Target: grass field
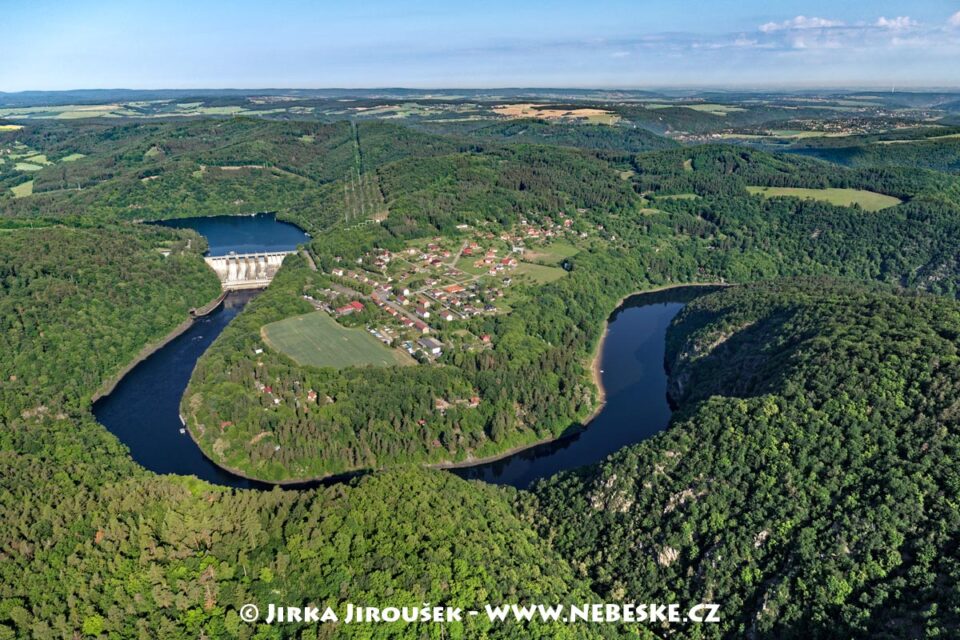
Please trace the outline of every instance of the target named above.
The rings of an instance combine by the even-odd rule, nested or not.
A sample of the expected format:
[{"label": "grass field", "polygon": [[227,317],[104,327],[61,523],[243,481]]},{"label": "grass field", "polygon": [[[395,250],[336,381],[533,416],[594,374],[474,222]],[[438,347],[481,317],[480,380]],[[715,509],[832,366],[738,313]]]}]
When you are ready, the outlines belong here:
[{"label": "grass field", "polygon": [[31,180],[11,188],[11,190],[15,198],[18,198],[27,196],[32,195],[33,191],[34,182],[35,181]]},{"label": "grass field", "polygon": [[537,284],[546,284],[555,281],[564,276],[567,272],[561,268],[542,265],[524,262],[521,262],[512,273],[516,276],[522,276]]},{"label": "grass field", "polygon": [[86,157],[85,154],[78,153],[74,153],[66,156],[60,159],[60,162],[73,162],[80,159]]},{"label": "grass field", "polygon": [[0,132],[5,132],[21,130],[23,127],[22,125],[8,124],[0,124]]},{"label": "grass field", "polygon": [[474,262],[477,260],[477,256],[466,256],[460,258],[455,265],[456,268],[465,273],[473,275],[482,275],[487,273],[487,268],[479,267],[474,266]]},{"label": "grass field", "polygon": [[730,113],[741,112],[746,110],[742,108],[734,106],[708,103],[703,103],[705,104],[680,105],[695,111],[704,112],[713,115],[724,116]]},{"label": "grass field", "polygon": [[566,258],[572,257],[581,251],[579,248],[571,243],[562,240],[553,242],[545,246],[528,249],[525,255],[526,259],[533,261],[544,262],[555,264],[559,264]]},{"label": "grass field", "polygon": [[345,329],[326,313],[319,311],[285,319],[264,326],[260,332],[270,347],[287,355],[302,365],[341,368],[352,366],[387,366],[416,364],[412,357],[398,349],[391,349],[362,329]]},{"label": "grass field", "polygon": [[17,162],[14,167],[16,171],[38,171],[44,168],[40,165],[24,162]]},{"label": "grass field", "polygon": [[864,210],[874,212],[900,204],[902,201],[894,197],[864,190],[832,188],[818,189],[772,187],[747,187],[751,194],[759,194],[765,197],[793,197],[817,200],[840,206],[860,205]]},{"label": "grass field", "polygon": [[680,193],[682,194],[662,195],[656,195],[654,199],[661,200],[691,200],[700,198],[699,194],[691,193]]}]

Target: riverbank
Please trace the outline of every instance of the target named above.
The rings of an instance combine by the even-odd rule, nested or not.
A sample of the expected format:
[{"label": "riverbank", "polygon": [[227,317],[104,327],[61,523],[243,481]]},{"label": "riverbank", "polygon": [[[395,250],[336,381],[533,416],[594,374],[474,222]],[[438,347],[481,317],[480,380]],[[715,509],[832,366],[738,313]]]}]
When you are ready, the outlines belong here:
[{"label": "riverbank", "polygon": [[117,373],[104,383],[91,397],[91,404],[109,395],[129,372],[139,364],[188,330],[197,318],[208,315],[221,305],[227,294],[226,290],[222,291],[219,296],[200,308],[191,309],[188,313],[188,317],[159,341],[145,345],[132,360]]},{"label": "riverbank", "polygon": [[457,462],[445,462],[425,464],[426,468],[447,470],[468,468],[487,464],[499,461],[520,453],[540,446],[559,442],[577,435],[586,429],[586,425],[573,425],[558,436],[552,436],[527,444],[518,445],[500,453],[478,458],[473,457]]},{"label": "riverbank", "polygon": [[181,414],[180,419],[184,426],[187,434],[203,457],[220,469],[234,476],[263,486],[259,488],[268,490],[275,487],[282,488],[294,488],[301,484],[303,488],[313,488],[324,484],[347,480],[378,469],[359,469],[337,473],[331,473],[320,476],[279,480],[266,480],[252,476],[240,470],[213,459],[201,445],[189,423]]}]

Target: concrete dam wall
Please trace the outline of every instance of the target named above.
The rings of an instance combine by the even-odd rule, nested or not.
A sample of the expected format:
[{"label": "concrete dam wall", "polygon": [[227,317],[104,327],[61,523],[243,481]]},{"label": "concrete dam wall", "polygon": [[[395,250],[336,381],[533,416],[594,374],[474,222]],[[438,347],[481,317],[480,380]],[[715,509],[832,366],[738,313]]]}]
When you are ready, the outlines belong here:
[{"label": "concrete dam wall", "polygon": [[222,256],[211,256],[203,258],[217,274],[224,290],[236,290],[262,288],[268,285],[280,267],[285,257],[294,251],[272,252],[241,254],[230,254]]}]

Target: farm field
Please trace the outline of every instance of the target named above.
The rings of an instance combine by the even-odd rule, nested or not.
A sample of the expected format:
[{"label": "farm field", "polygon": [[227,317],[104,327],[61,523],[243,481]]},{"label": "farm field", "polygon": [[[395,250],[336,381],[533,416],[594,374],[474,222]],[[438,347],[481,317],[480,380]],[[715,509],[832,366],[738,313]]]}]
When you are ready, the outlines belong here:
[{"label": "farm field", "polygon": [[270,347],[287,355],[302,365],[341,368],[353,366],[387,366],[416,364],[413,359],[398,349],[390,349],[362,329],[344,328],[324,312],[318,311],[289,318],[266,325],[261,329],[261,335]]},{"label": "farm field", "polygon": [[549,108],[546,104],[523,103],[496,106],[491,109],[496,114],[510,118],[537,118],[549,120],[562,120],[581,119],[596,124],[614,124],[620,120],[619,116],[605,109],[597,108],[576,108],[572,109],[558,108]]},{"label": "farm field", "polygon": [[793,197],[818,200],[841,206],[850,206],[857,204],[865,210],[874,212],[900,204],[901,200],[895,197],[864,190],[836,188],[815,189],[807,188],[765,187],[748,187],[748,191],[753,194],[758,194],[767,198],[774,197]]}]

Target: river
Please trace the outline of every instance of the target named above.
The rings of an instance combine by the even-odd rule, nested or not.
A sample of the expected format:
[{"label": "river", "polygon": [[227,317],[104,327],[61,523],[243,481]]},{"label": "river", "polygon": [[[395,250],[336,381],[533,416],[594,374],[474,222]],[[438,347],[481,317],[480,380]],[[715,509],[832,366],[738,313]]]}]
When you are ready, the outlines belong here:
[{"label": "river", "polygon": [[[601,354],[601,377],[606,393],[606,404],[585,430],[566,438],[522,451],[497,461],[449,470],[462,477],[525,488],[532,482],[562,470],[597,462],[624,446],[646,439],[667,427],[671,413],[666,394],[667,378],[664,366],[665,337],[668,325],[686,303],[705,289],[701,287],[686,287],[632,296],[611,314]],[[99,421],[128,446],[135,461],[152,471],[163,474],[194,475],[211,483],[240,488],[273,488],[268,484],[249,480],[225,471],[207,459],[184,429],[179,416],[179,404],[197,360],[248,301],[257,295],[257,291],[231,292],[220,306],[133,368],[108,395],[95,403],[92,410]],[[163,224],[197,229],[207,237],[211,254],[293,249],[307,238],[297,227],[276,221],[272,216],[264,215],[182,219]],[[336,482],[337,478],[286,487],[303,488]]]}]

